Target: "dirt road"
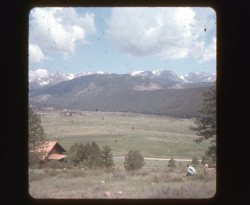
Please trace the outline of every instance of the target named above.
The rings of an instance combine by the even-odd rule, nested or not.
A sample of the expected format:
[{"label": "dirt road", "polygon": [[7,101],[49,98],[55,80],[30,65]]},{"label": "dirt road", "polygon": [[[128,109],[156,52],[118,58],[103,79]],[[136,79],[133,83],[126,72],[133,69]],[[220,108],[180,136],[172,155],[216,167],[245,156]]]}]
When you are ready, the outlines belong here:
[{"label": "dirt road", "polygon": [[[145,157],[144,160],[151,160],[164,161],[168,161],[172,158],[159,158]],[[179,161],[190,162],[193,160],[191,159],[174,159],[175,161]],[[120,159],[124,159],[124,157],[115,157],[113,158]]]}]

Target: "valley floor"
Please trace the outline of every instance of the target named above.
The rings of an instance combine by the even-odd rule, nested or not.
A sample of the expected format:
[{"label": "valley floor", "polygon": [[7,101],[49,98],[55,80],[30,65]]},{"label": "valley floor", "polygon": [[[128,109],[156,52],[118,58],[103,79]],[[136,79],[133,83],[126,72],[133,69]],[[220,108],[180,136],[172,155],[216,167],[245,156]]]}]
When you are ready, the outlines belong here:
[{"label": "valley floor", "polygon": [[95,112],[82,112],[82,115],[76,115],[65,117],[60,116],[58,112],[41,112],[41,118],[44,129],[49,139],[58,141],[67,151],[72,144],[77,143],[95,142],[100,146],[110,145],[114,157],[124,156],[130,149],[135,149],[140,150],[144,157],[172,158],[177,158],[192,159],[193,156],[201,157],[207,149],[210,143],[206,141],[202,143],[198,144],[193,141],[198,137],[189,127],[194,126],[194,119],[186,119],[155,115],[149,115],[130,113]]}]

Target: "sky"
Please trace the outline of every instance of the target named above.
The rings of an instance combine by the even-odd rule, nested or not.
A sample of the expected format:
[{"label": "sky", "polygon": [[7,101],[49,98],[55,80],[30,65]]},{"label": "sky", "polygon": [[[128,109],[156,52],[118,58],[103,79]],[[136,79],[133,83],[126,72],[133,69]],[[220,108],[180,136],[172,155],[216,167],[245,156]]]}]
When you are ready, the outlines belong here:
[{"label": "sky", "polygon": [[216,13],[212,8],[206,7],[133,7],[129,8],[123,7],[69,7],[65,8],[61,7],[41,7],[31,9],[29,16],[29,72],[38,75],[44,75],[57,72],[65,74],[69,73],[86,72],[96,72],[101,71],[107,73],[130,73],[134,71],[145,70],[150,71],[161,69],[171,70],[180,76],[190,72],[197,72],[216,73]]}]

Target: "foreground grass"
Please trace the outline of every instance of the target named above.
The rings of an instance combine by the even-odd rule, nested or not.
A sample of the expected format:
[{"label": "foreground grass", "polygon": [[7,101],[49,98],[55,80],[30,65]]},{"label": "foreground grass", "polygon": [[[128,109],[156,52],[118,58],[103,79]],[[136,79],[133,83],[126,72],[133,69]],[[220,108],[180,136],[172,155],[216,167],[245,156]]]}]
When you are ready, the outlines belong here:
[{"label": "foreground grass", "polygon": [[90,199],[95,198],[127,198],[137,199],[141,198],[145,199],[150,198],[212,198],[216,191],[216,174],[214,170],[205,175],[202,171],[201,167],[197,168],[198,172],[197,176],[191,177],[185,177],[185,166],[178,166],[172,173],[167,166],[160,165],[157,167],[148,165],[139,170],[131,172],[125,171],[121,166],[117,166],[111,169],[103,169],[91,170],[78,168],[70,169],[34,169],[30,170],[29,177],[30,185],[29,190],[32,197],[37,198],[86,198]]}]

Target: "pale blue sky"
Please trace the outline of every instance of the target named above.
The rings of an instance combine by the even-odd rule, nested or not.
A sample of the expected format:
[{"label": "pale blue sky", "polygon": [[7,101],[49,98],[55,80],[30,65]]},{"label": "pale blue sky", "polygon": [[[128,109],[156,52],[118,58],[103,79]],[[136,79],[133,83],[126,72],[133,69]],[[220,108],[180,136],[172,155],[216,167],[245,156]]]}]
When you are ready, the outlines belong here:
[{"label": "pale blue sky", "polygon": [[29,70],[34,71],[38,69],[42,69],[46,70],[50,73],[54,73],[57,71],[61,73],[73,73],[83,71],[90,72],[103,71],[109,73],[129,73],[136,70],[146,70],[167,69],[172,70],[180,75],[190,72],[201,72],[216,73],[216,15],[213,9],[209,8],[154,8],[149,8],[44,8],[34,9],[30,11],[29,38]]}]

